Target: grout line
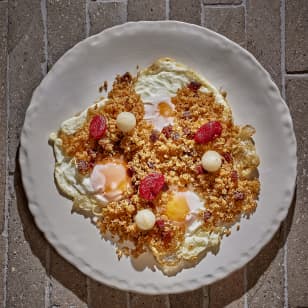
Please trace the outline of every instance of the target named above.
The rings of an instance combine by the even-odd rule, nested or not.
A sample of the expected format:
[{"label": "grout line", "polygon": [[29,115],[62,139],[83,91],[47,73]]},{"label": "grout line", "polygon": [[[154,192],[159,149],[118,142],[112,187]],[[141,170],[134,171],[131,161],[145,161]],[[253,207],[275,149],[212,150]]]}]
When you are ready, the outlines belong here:
[{"label": "grout line", "polygon": [[248,303],[248,299],[247,292],[248,286],[247,271],[247,265],[245,265],[243,273],[244,281],[244,308],[248,308],[249,307]]},{"label": "grout line", "polygon": [[43,45],[44,58],[45,58],[43,63],[41,63],[41,68],[43,76],[44,76],[47,74],[48,66],[48,43],[47,24],[47,7],[46,0],[41,0],[41,11],[43,26],[43,39],[44,47]]},{"label": "grout line", "polygon": [[285,77],[292,78],[306,78],[308,77],[308,73],[305,72],[301,73],[295,73],[287,72],[289,73],[285,73]]},{"label": "grout line", "polygon": [[126,0],[122,3],[126,4],[125,7],[125,18],[126,16],[125,21],[126,23],[128,20],[128,0]]},{"label": "grout line", "polygon": [[169,0],[165,0],[165,8],[166,16],[166,20],[169,20],[170,18],[170,2]]},{"label": "grout line", "polygon": [[285,75],[286,71],[285,58],[285,0],[281,0],[280,11],[280,20],[281,40],[281,78],[282,96],[285,100],[286,99],[285,92]]},{"label": "grout line", "polygon": [[[8,264],[9,242],[9,222],[10,216],[8,200],[9,192],[9,187],[10,183],[8,174],[9,164],[9,147],[7,142],[6,144],[6,158],[5,179],[5,193],[4,216],[4,226],[3,233],[0,235],[4,237],[5,246],[4,267],[3,288],[4,286],[3,295],[3,307],[6,307],[7,298],[8,270]],[[9,128],[9,121],[10,107],[9,109],[10,101],[10,90],[9,69],[10,63],[9,58],[8,47],[7,50],[7,55],[6,78],[6,140],[8,140]],[[9,22],[8,11],[7,14],[7,26],[9,27]],[[8,28],[7,32],[9,32],[9,28]]]},{"label": "grout line", "polygon": [[[43,27],[43,46],[44,60],[42,64],[41,62],[41,69],[43,77],[47,75],[48,69],[48,39],[47,18],[48,18],[47,13],[47,5],[46,0],[41,0],[40,7],[41,5],[41,11]],[[50,247],[48,243],[47,245],[45,257],[46,265],[45,289],[45,296],[44,300],[45,304],[45,308],[48,308],[50,305],[51,288],[50,271]]]},{"label": "grout line", "polygon": [[247,49],[247,0],[243,0],[244,12],[244,23],[245,39],[245,43]]},{"label": "grout line", "polygon": [[203,298],[202,303],[202,308],[208,308],[209,306],[209,286],[204,286],[202,289]]},{"label": "grout line", "polygon": [[171,307],[169,295],[168,293],[166,296],[165,302],[166,308],[170,308]]},{"label": "grout line", "polygon": [[288,308],[289,307],[288,298],[288,275],[287,260],[288,254],[287,249],[288,245],[287,232],[287,223],[285,220],[283,227],[283,236],[285,240],[285,244],[283,248],[284,253],[283,258],[284,277],[284,308]]},{"label": "grout line", "polygon": [[50,246],[51,245],[47,244],[46,255],[45,254],[46,262],[46,272],[45,287],[45,308],[49,308],[50,307],[50,303],[52,284],[50,277],[50,257],[51,259],[50,250]]},{"label": "grout line", "polygon": [[89,308],[91,308],[91,301],[90,286],[90,278],[88,277],[86,277],[86,284],[87,300],[87,304]]},{"label": "grout line", "polygon": [[127,308],[131,308],[130,301],[130,293],[128,292],[126,292],[126,297],[127,305],[126,306]]},{"label": "grout line", "polygon": [[85,14],[86,22],[85,20],[86,30],[85,28],[86,32],[86,37],[89,37],[90,33],[90,29],[91,27],[90,23],[89,8],[89,0],[86,0],[85,5]]},{"label": "grout line", "polygon": [[202,0],[200,0],[201,2],[201,20],[200,18],[201,22],[201,26],[205,27],[205,8]]},{"label": "grout line", "polygon": [[96,3],[124,3],[128,0],[95,0]]},{"label": "grout line", "polygon": [[203,3],[203,6],[207,7],[218,8],[235,8],[242,7],[243,5],[247,1],[243,0],[243,3],[239,4],[211,4]]}]

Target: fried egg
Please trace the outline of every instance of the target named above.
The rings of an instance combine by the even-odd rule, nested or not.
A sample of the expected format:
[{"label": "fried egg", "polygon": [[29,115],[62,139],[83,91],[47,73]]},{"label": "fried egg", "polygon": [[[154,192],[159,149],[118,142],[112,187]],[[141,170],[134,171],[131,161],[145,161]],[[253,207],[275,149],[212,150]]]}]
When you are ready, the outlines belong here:
[{"label": "fried egg", "polygon": [[[88,175],[84,175],[78,172],[75,158],[66,156],[62,147],[62,140],[54,132],[50,137],[53,143],[56,161],[55,170],[55,176],[58,187],[61,191],[74,200],[74,208],[77,212],[94,216],[98,215],[95,209],[99,206],[104,206],[110,202],[120,200],[132,190],[131,180],[128,175],[126,162],[121,158],[105,160],[96,164]],[[176,96],[177,91],[193,81],[201,83],[200,91],[207,93],[213,93],[216,103],[224,106],[223,116],[227,119],[232,118],[230,107],[219,91],[204,78],[187,67],[169,58],[163,58],[138,73],[135,83],[135,92],[139,94],[144,106],[144,120],[152,124],[154,129],[161,131],[164,127],[174,123],[174,115],[175,107],[172,102],[172,97]],[[187,262],[194,263],[200,255],[215,247],[219,247],[222,235],[223,227],[217,228],[217,232],[208,232],[201,228],[203,224],[201,213],[206,210],[206,204],[190,187],[185,191],[181,191],[174,187],[168,193],[167,202],[164,209],[164,213],[169,220],[185,226],[184,240],[173,255],[157,251],[154,247],[150,247],[162,270],[167,274],[185,267]],[[84,125],[90,107],[80,114],[63,122],[60,128],[65,134],[72,135]],[[255,148],[247,141],[251,135],[248,136],[244,141],[249,143],[251,155],[255,155]],[[107,99],[98,101],[97,106],[102,106],[106,103]],[[136,218],[136,221],[142,220],[144,215]]]}]

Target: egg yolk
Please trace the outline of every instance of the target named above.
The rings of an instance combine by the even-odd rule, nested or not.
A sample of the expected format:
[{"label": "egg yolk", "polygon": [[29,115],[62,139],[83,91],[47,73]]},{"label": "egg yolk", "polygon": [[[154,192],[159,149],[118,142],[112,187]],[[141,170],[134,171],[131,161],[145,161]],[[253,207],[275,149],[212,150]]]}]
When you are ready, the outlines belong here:
[{"label": "egg yolk", "polygon": [[103,194],[107,199],[112,200],[118,199],[122,194],[128,190],[131,185],[130,180],[127,175],[127,171],[126,167],[124,163],[120,161],[105,162],[107,163],[97,164],[93,169],[90,180],[93,188]]},{"label": "egg yolk", "polygon": [[167,203],[165,213],[168,217],[171,220],[181,222],[185,221],[186,216],[190,211],[186,198],[182,195],[180,195],[172,194]]},{"label": "egg yolk", "polygon": [[163,116],[164,117],[169,117],[173,116],[173,110],[171,106],[166,102],[160,102],[159,104],[158,102],[158,107],[159,115]]}]

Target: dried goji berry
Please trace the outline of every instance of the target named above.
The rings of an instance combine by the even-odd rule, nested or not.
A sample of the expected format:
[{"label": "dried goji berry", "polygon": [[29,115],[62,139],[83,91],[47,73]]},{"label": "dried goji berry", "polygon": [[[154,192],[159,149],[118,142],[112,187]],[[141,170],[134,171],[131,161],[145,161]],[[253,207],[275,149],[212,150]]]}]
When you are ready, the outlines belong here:
[{"label": "dried goji berry", "polygon": [[157,221],[156,219],[156,224],[159,229],[162,230],[164,229],[165,225],[165,221],[162,219],[158,219]]},{"label": "dried goji berry", "polygon": [[141,197],[146,200],[150,201],[155,199],[155,197],[159,194],[163,187],[165,182],[164,176],[162,174],[158,173],[151,173],[144,178],[140,181],[139,192],[140,197]]},{"label": "dried goji berry", "polygon": [[205,222],[212,216],[212,213],[211,212],[206,210],[204,213],[203,218]]},{"label": "dried goji berry", "polygon": [[211,121],[201,126],[197,131],[194,137],[194,139],[196,142],[200,144],[204,144],[210,141],[212,141],[221,135],[222,129],[221,123],[217,121]]},{"label": "dried goji berry", "polygon": [[90,123],[89,129],[90,135],[93,138],[97,140],[103,137],[105,134],[107,130],[107,122],[105,117],[103,116],[97,115],[93,117]]},{"label": "dried goji berry", "polygon": [[196,166],[195,170],[197,174],[204,174],[205,172],[205,171],[202,165],[200,164]]},{"label": "dried goji berry", "polygon": [[232,160],[232,155],[228,152],[224,153],[222,155],[226,161],[226,162],[230,163]]}]

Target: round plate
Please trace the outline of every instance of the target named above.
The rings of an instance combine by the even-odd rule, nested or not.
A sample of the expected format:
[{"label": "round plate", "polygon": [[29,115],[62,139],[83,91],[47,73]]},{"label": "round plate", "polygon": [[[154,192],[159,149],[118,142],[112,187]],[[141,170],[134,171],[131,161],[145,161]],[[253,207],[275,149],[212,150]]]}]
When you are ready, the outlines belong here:
[{"label": "round plate", "polygon": [[[21,138],[20,161],[24,186],[28,197],[30,209],[38,226],[44,233],[48,240],[62,256],[87,275],[105,284],[125,290],[151,294],[176,293],[194,289],[222,278],[241,267],[254,257],[271,238],[286,215],[293,195],[296,175],[296,143],[289,111],[278,90],[268,74],[253,56],[236,44],[222,36],[202,27],[173,21],[129,23],[106,30],[79,43],[65,54],[54,66],[35,91],[27,112]],[[255,143],[261,162],[259,169],[261,186],[259,202],[256,212],[248,219],[242,219],[240,230],[232,232],[231,236],[223,239],[217,255],[209,254],[195,267],[183,270],[175,276],[168,277],[140,262],[136,264],[128,258],[117,259],[114,247],[110,242],[102,240],[97,229],[90,222],[79,215],[71,213],[72,202],[59,194],[54,182],[54,158],[52,149],[48,144],[49,134],[59,128],[61,122],[89,106],[99,96],[98,87],[105,79],[111,84],[116,74],[121,74],[127,71],[135,73],[137,64],[141,68],[151,64],[154,60],[165,56],[174,58],[200,73],[218,88],[222,87],[227,93],[236,124],[251,124],[256,128]]]}]

